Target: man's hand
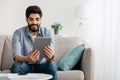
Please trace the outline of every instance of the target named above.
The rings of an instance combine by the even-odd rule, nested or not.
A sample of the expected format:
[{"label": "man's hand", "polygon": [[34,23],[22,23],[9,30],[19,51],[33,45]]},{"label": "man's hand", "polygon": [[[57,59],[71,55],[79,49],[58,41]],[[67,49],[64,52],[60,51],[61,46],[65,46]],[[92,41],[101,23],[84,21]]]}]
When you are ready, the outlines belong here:
[{"label": "man's hand", "polygon": [[28,56],[28,60],[34,62],[38,61],[40,56],[40,54],[39,50],[33,50],[29,52]]},{"label": "man's hand", "polygon": [[54,57],[54,53],[55,53],[51,47],[49,46],[45,47],[44,49],[46,57],[46,61],[47,59],[48,61],[52,59]]}]

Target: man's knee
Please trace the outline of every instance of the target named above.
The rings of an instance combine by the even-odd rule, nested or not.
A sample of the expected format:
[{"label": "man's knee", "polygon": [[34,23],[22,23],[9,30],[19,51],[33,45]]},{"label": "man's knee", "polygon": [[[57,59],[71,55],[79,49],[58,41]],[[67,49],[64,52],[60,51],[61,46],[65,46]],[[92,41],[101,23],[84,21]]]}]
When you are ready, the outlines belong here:
[{"label": "man's knee", "polygon": [[57,64],[54,62],[50,62],[48,63],[49,65],[49,69],[53,71],[54,72],[58,71],[57,70]]},{"label": "man's knee", "polygon": [[15,73],[25,74],[26,70],[25,70],[27,66],[26,65],[25,63],[16,62],[12,65],[11,70],[12,71],[10,72]]},{"label": "man's knee", "polygon": [[49,74],[50,74],[54,77],[50,80],[57,80],[57,64],[54,62],[50,62],[48,63],[49,65]]},{"label": "man's knee", "polygon": [[19,68],[20,70],[21,63],[17,62],[13,63],[13,64],[11,68],[11,72],[14,73],[19,73]]}]

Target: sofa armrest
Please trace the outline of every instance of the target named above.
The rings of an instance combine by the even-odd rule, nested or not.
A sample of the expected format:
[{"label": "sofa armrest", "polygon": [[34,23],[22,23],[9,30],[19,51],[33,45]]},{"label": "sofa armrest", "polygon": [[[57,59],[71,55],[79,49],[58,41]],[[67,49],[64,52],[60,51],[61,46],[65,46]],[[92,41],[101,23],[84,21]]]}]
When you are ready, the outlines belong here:
[{"label": "sofa armrest", "polygon": [[94,80],[94,68],[95,70],[94,65],[94,56],[92,51],[91,48],[86,48],[83,55],[81,64],[81,68],[84,73],[84,76],[85,80]]}]

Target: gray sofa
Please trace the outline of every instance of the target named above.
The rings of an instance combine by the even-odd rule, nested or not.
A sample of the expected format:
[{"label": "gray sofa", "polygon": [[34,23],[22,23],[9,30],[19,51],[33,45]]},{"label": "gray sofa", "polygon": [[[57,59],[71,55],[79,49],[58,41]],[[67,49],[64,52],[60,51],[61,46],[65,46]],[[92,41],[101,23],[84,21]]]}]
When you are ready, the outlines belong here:
[{"label": "gray sofa", "polygon": [[[91,49],[85,41],[82,41],[80,38],[76,37],[64,37],[56,36],[54,37],[55,41],[55,62],[58,63],[68,50],[77,44],[81,43],[85,43],[86,47],[85,45],[85,50],[83,55],[79,62],[78,63],[72,70],[68,71],[57,71],[58,76],[58,80],[94,80],[94,56],[91,50]],[[11,45],[12,47],[11,41],[12,43],[12,36],[10,35],[0,35],[0,73],[7,73],[11,71],[9,69],[12,63],[13,63],[12,54]]]}]

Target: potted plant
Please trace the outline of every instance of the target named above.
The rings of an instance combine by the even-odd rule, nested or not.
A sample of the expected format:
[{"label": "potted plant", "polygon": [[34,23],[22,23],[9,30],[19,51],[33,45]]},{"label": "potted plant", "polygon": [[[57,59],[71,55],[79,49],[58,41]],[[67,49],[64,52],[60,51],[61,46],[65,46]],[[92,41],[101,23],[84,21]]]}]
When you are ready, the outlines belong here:
[{"label": "potted plant", "polygon": [[59,23],[57,22],[52,25],[51,26],[52,29],[54,29],[54,34],[57,35],[58,35],[60,30],[62,30],[63,26]]}]

